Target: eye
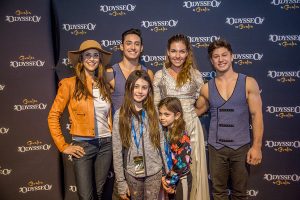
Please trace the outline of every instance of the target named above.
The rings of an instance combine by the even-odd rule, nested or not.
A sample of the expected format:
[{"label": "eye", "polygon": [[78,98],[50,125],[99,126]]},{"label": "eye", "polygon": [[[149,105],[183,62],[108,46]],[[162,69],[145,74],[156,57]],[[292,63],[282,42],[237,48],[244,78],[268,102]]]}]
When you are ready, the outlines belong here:
[{"label": "eye", "polygon": [[90,53],[86,53],[85,55],[84,53],[84,57],[91,57],[91,54]]}]

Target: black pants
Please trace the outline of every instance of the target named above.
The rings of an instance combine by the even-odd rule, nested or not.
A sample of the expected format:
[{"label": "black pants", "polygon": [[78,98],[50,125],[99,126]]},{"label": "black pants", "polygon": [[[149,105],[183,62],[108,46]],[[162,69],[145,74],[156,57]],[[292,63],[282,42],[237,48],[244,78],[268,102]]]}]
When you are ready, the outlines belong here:
[{"label": "black pants", "polygon": [[185,200],[185,199],[189,200],[190,198],[190,194],[192,186],[192,177],[191,173],[190,173],[185,176],[181,178],[180,179],[176,187],[176,193],[174,194],[168,194],[168,196],[169,200]]},{"label": "black pants", "polygon": [[[245,145],[236,150],[226,147],[224,147],[218,150],[211,146],[209,146],[209,165],[213,191],[213,196],[214,200],[228,200],[230,195],[232,200],[238,200],[247,199],[247,195],[246,193],[249,174],[249,165],[246,163],[247,153],[249,149],[249,145]],[[230,188],[230,193],[228,192]]]}]

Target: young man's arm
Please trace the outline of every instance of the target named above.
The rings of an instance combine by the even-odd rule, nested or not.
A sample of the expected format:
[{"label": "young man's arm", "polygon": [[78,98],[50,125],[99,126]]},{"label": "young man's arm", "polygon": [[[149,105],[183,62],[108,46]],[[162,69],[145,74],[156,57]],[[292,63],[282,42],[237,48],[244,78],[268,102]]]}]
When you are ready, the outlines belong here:
[{"label": "young man's arm", "polygon": [[200,93],[199,97],[196,102],[195,107],[195,111],[198,116],[202,115],[203,114],[209,109],[208,92],[208,83],[205,83],[202,87],[200,91]]},{"label": "young man's arm", "polygon": [[247,76],[246,83],[247,99],[251,116],[252,122],[253,139],[253,143],[247,155],[247,163],[253,165],[257,165],[257,164],[261,163],[262,157],[261,146],[262,148],[263,127],[262,103],[262,102],[258,85],[255,79],[248,77]]},{"label": "young man's arm", "polygon": [[111,68],[107,68],[105,72],[106,81],[107,81],[110,87],[111,91],[113,91],[115,86],[115,82],[113,69]]}]

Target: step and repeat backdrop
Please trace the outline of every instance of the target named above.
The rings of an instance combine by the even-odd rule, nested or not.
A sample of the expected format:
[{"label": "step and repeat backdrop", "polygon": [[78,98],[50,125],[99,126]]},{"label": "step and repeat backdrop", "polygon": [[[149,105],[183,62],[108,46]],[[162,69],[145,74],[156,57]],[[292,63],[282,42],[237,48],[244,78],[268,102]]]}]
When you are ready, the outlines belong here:
[{"label": "step and repeat backdrop", "polygon": [[[233,45],[235,70],[255,78],[259,84],[263,101],[263,111],[265,128],[263,142],[263,163],[257,167],[252,167],[248,193],[250,200],[296,200],[300,199],[300,153],[300,28],[300,0],[232,0],[228,1],[214,0],[198,1],[160,0],[88,0],[27,0],[2,0],[0,4],[0,42],[1,46],[0,77],[0,200],[23,199],[58,199],[77,199],[71,157],[59,154],[52,140],[47,126],[47,116],[56,92],[58,81],[73,74],[72,66],[68,64],[67,51],[77,49],[83,40],[94,39],[100,42],[104,49],[113,52],[112,65],[121,59],[120,45],[122,32],[131,28],[138,28],[142,30],[144,49],[140,61],[155,72],[163,66],[168,38],[175,34],[180,33],[187,35],[193,47],[199,69],[206,81],[216,76],[208,60],[207,49],[210,42],[220,38],[225,38]],[[109,199],[114,178],[112,170],[107,179],[105,199]],[[69,141],[68,131],[70,126],[66,112],[61,121],[63,131]],[[206,138],[209,119],[209,114],[201,117]]]}]

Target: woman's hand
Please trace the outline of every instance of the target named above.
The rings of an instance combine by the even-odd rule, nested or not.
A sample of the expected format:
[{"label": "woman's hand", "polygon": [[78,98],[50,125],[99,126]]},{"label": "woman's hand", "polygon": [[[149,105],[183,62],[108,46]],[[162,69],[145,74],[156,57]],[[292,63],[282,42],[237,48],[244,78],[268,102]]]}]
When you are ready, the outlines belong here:
[{"label": "woman's hand", "polygon": [[128,188],[127,187],[127,191],[126,194],[120,194],[120,198],[123,200],[130,200],[130,192]]},{"label": "woman's hand", "polygon": [[165,179],[165,176],[163,176],[162,179],[162,185],[164,189],[167,193],[171,194],[175,193],[175,190],[171,187],[169,187]]},{"label": "woman's hand", "polygon": [[73,156],[77,158],[80,158],[85,155],[84,149],[80,146],[76,145],[72,145],[72,144],[68,146],[63,152],[64,154],[68,154]]}]

